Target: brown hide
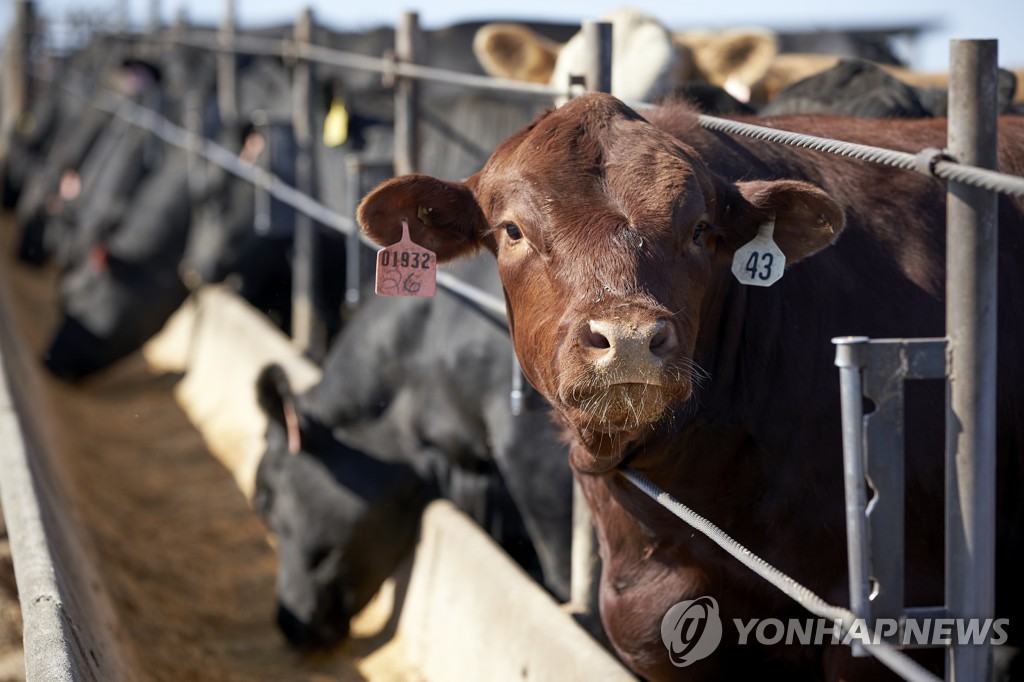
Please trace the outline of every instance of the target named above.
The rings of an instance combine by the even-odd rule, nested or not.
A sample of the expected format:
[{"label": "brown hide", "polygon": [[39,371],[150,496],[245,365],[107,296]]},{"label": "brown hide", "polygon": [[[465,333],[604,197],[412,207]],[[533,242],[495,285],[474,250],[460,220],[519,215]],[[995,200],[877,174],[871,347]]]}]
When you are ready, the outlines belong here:
[{"label": "brown hide", "polygon": [[[414,239],[431,245],[443,260],[482,247],[496,253],[517,352],[529,381],[551,402],[572,444],[571,461],[581,481],[598,528],[603,566],[601,597],[602,620],[618,653],[635,671],[649,679],[741,679],[755,674],[816,678],[877,679],[885,674],[871,660],[851,658],[846,647],[738,646],[732,619],[806,617],[806,612],[623,481],[613,469],[623,460],[832,603],[847,604],[839,399],[832,336],[865,335],[875,338],[942,336],[944,308],[944,186],[937,180],[864,162],[706,131],[682,105],[653,109],[641,116],[610,96],[591,94],[546,114],[499,146],[483,170],[462,184],[413,175],[383,184],[362,202],[359,219],[365,230],[383,244],[394,242],[402,218],[409,220]],[[1018,349],[1024,345],[1024,222],[1021,201],[1001,200],[998,438],[1000,480],[997,615],[1011,619],[1010,638],[1020,644],[1013,623],[1023,615],[1015,565],[1020,562],[1022,458],[1024,451],[1024,368]],[[907,409],[907,600],[910,607],[942,604],[942,391],[930,386]],[[770,126],[913,152],[944,145],[945,121],[875,121],[820,117],[782,117],[761,121]],[[685,669],[673,667],[661,639],[660,620],[674,603],[704,595],[717,598],[725,628],[722,644],[712,656]],[[788,259],[784,278],[770,288],[743,287],[729,272],[733,253],[773,217],[777,243]],[[1024,174],[1024,121],[1008,117],[1000,122],[1000,167],[1013,174]],[[921,657],[941,670],[941,657]]]}]

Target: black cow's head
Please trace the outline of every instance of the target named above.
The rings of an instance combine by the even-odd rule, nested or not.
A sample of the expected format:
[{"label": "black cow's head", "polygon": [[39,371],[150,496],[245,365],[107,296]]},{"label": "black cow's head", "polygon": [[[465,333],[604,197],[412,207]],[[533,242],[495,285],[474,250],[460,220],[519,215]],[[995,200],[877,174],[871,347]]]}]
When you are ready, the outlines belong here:
[{"label": "black cow's head", "polygon": [[257,470],[254,505],[275,536],[279,562],[277,581],[278,623],[291,644],[305,648],[323,647],[342,641],[349,632],[350,619],[366,605],[412,543],[427,488],[409,465],[384,461],[344,445],[324,426],[300,410],[282,368],[273,364],[262,371],[257,383],[258,401],[268,416],[267,449]]}]

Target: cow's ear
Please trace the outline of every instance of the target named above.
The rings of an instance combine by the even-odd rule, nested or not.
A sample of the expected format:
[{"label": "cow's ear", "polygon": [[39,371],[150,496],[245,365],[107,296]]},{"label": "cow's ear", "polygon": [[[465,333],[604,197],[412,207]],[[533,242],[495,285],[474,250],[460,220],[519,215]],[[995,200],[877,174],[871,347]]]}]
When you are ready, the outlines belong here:
[{"label": "cow's ear", "polygon": [[382,246],[389,246],[400,241],[402,234],[402,221],[407,220],[412,241],[434,252],[441,263],[473,252],[483,245],[482,239],[487,231],[487,222],[470,186],[466,183],[445,181],[425,175],[411,174],[392,179],[380,185],[364,198],[359,207],[358,220],[363,230],[369,237]]},{"label": "cow's ear", "polygon": [[774,33],[756,29],[736,29],[724,31],[694,31],[678,33],[673,36],[675,42],[688,48],[697,66],[709,82],[721,86],[739,100],[746,102],[750,100],[750,88],[764,76],[773,62],[778,51],[777,40]]},{"label": "cow's ear", "polygon": [[842,207],[820,188],[807,182],[790,180],[741,182],[728,188],[723,197],[720,193],[718,201],[724,203],[723,215],[720,219],[726,234],[726,244],[734,250],[756,237],[759,226],[774,218],[774,240],[786,256],[787,264],[795,263],[833,244],[842,232],[845,222]]},{"label": "cow's ear", "polygon": [[260,406],[272,422],[276,422],[285,430],[289,452],[293,455],[299,454],[302,447],[302,438],[295,398],[287,376],[283,369],[278,364],[271,364],[263,369],[257,379],[256,385],[257,399]]},{"label": "cow's ear", "polygon": [[473,50],[482,67],[489,75],[508,79],[546,84],[550,81],[559,52],[562,46],[540,35],[525,25],[510,23],[491,23],[483,26],[476,32],[473,43]]}]

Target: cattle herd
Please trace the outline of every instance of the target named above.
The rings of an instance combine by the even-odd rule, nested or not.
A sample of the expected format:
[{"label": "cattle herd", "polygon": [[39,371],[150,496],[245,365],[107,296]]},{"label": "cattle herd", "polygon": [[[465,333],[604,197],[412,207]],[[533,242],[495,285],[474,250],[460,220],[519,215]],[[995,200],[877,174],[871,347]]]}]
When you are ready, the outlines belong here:
[{"label": "cattle herd", "polygon": [[[645,497],[615,472],[625,462],[833,604],[848,604],[838,379],[830,340],[836,336],[921,337],[944,335],[944,187],[940,181],[861,162],[704,130],[697,113],[737,116],[773,127],[911,152],[945,145],[946,78],[904,69],[879,34],[833,32],[801,37],[756,30],[673,32],[635,10],[614,12],[612,94],[581,94],[549,109],[522,99],[428,84],[422,89],[422,173],[392,178],[349,197],[347,154],[387,163],[394,149],[394,98],[378,76],[317,65],[312,114],[324,134],[314,149],[316,198],[339,212],[359,200],[358,223],[382,247],[398,242],[403,228],[461,278],[507,302],[507,319],[498,319],[443,291],[433,298],[374,298],[369,279],[359,310],[343,312],[346,243],[336,232],[320,230],[316,302],[331,342],[320,383],[296,395],[280,366],[265,366],[254,388],[269,422],[252,504],[276,537],[278,622],[289,642],[304,649],[334,645],[414,542],[420,510],[440,495],[464,509],[558,600],[568,599],[573,479],[578,480],[595,521],[602,567],[599,600],[603,636],[623,662],[643,679],[731,679],[763,674],[812,679],[882,679],[889,673],[871,658],[854,658],[847,646],[739,645],[728,635],[712,655],[681,669],[662,641],[662,618],[677,602],[714,596],[724,620],[801,617],[801,608]],[[54,61],[8,143],[2,169],[2,203],[16,215],[18,259],[59,270],[62,320],[41,360],[53,374],[75,383],[117,362],[153,336],[196,286],[223,281],[287,331],[290,319],[294,210],[96,106],[116,94],[213,138],[247,163],[264,165],[287,182],[296,176],[288,65],[276,57],[238,56],[236,120],[218,110],[215,54],[182,44],[147,46],[100,36],[84,49]],[[1020,646],[1024,596],[1013,566],[1024,559],[1024,389],[1024,269],[1024,206],[1019,199],[1000,198],[997,616],[1010,619],[1009,645]],[[464,72],[563,86],[582,58],[575,26],[472,23],[425,32],[425,63]],[[907,410],[907,605],[943,604],[943,472],[942,391],[927,387]],[[1024,100],[1013,71],[999,71],[999,162],[1001,171],[1024,176]],[[782,259],[743,265],[773,286],[747,287],[733,276],[734,254],[769,224]],[[393,30],[321,34],[321,43],[336,49],[379,57],[394,44]],[[521,413],[509,409],[516,357],[531,388]],[[941,675],[942,652],[927,649],[913,655]]]}]

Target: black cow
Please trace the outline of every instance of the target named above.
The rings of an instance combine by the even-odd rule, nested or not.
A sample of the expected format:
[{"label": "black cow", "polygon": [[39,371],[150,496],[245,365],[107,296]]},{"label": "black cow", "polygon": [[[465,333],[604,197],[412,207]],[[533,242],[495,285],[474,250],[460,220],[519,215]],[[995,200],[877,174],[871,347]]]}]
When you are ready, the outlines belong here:
[{"label": "black cow", "polygon": [[[88,122],[81,119],[84,114],[81,97],[66,92],[55,85],[44,86],[43,82],[36,81],[27,111],[19,117],[15,129],[9,137],[7,153],[2,160],[2,206],[8,209],[15,209],[26,187],[37,185],[49,154],[56,144],[67,145],[73,125],[69,121],[75,120],[79,127]],[[111,50],[105,41],[97,41],[63,58],[52,57],[40,70],[46,70],[58,80],[72,72],[82,80],[100,79],[122,57],[119,50]],[[46,197],[39,196],[38,203]]]},{"label": "black cow", "polygon": [[316,647],[333,643],[347,637],[350,618],[360,611],[395,567],[414,539],[417,519],[429,495],[423,479],[408,462],[371,456],[335,438],[330,429],[300,413],[283,371],[275,365],[264,370],[256,384],[261,405],[269,417],[266,452],[259,465],[254,506],[275,533],[279,564],[277,578],[278,626],[295,646]]},{"label": "black cow", "polygon": [[[26,262],[40,264],[56,252],[60,252],[62,266],[69,265],[80,248],[92,240],[79,234],[99,234],[118,222],[129,197],[145,174],[159,163],[159,146],[140,131],[82,99],[54,89],[47,98],[57,98],[64,110],[59,115],[60,122],[54,125],[54,140],[42,169],[30,177],[17,205],[18,222],[22,230],[18,256]],[[132,100],[157,110],[161,109],[160,69],[157,65],[141,60],[124,58],[104,73],[103,85]],[[108,96],[100,90],[91,96],[98,101]],[[76,77],[78,87],[87,88],[83,78]]]},{"label": "black cow", "polygon": [[43,358],[47,368],[61,378],[76,380],[104,368],[138,348],[161,328],[171,314],[185,299],[187,291],[177,274],[177,265],[180,260],[192,213],[188,198],[188,162],[183,152],[170,150],[162,166],[143,181],[119,225],[107,235],[90,246],[86,257],[77,259],[61,279],[61,308],[65,315]]},{"label": "black cow", "polygon": [[[295,227],[295,210],[264,193],[259,194],[253,184],[212,166],[207,171],[206,197],[196,211],[179,267],[182,280],[191,290],[204,283],[229,281],[241,296],[266,314],[282,329],[288,330],[291,316],[291,249]],[[294,186],[296,148],[290,125],[275,124],[259,130],[247,125],[235,133],[240,139],[233,140],[231,146],[239,148],[239,157],[248,162],[264,165],[285,183]],[[329,254],[336,261],[344,262],[344,252],[337,247]]]},{"label": "black cow", "polygon": [[[760,115],[805,114],[827,114],[852,116],[860,118],[921,118],[947,115],[947,91],[928,88],[918,88],[901,81],[872,62],[854,59],[844,59],[832,68],[799,81],[782,90],[779,95],[760,110]],[[1010,113],[1017,79],[1012,72],[999,69],[998,105],[1000,113]]]},{"label": "black cow", "polygon": [[835,67],[792,84],[780,92],[778,96],[761,109],[761,115],[771,115],[805,113],[820,114],[840,114],[865,118],[921,118],[930,117],[931,113],[924,105],[917,89],[899,80],[874,64],[863,60],[841,60]]},{"label": "black cow", "polygon": [[[496,320],[441,291],[435,299],[374,299],[347,324],[326,360],[322,381],[295,400],[293,416],[277,407],[288,394],[275,370],[265,372],[259,384],[261,401],[270,416],[267,451],[257,472],[256,503],[278,540],[280,623],[291,641],[298,644],[334,642],[347,631],[346,622],[389,574],[399,554],[407,548],[419,519],[413,511],[423,495],[443,494],[475,518],[525,566],[538,568],[545,585],[559,598],[567,597],[571,524],[571,473],[544,401],[515,417],[510,410],[513,352],[503,320]],[[477,259],[460,265],[456,273],[496,293],[500,291],[492,261]],[[374,495],[393,500],[397,489],[416,491],[397,517],[385,502],[354,503],[351,495],[366,486],[376,486]],[[373,534],[374,541],[357,545],[352,539],[367,537],[360,529],[377,527],[385,513],[391,529]],[[403,461],[415,470],[418,484],[411,489],[407,469],[393,463]],[[376,573],[353,569],[352,564],[376,566]],[[332,430],[339,440],[325,437]]]},{"label": "black cow", "polygon": [[[231,215],[219,212],[223,201],[239,185],[252,196],[252,186],[224,173],[216,173],[200,192],[190,180],[189,162],[182,150],[160,150],[161,164],[139,182],[134,194],[125,197],[125,205],[106,217],[102,229],[87,229],[81,224],[65,236],[65,241],[74,241],[61,283],[61,309],[66,314],[44,356],[45,365],[57,375],[70,380],[77,380],[104,368],[133,351],[156,333],[188,294],[179,272],[195,214],[230,221]],[[281,90],[268,88],[274,60],[248,62],[239,77],[242,99],[249,107],[272,111],[275,106],[280,108]],[[213,100],[207,99],[200,110],[204,134],[216,134],[229,149],[241,147],[245,135],[238,126],[222,127],[214,114]],[[138,159],[139,145],[131,145],[110,154],[122,168]],[[193,75],[197,88],[209,90],[212,63],[206,62],[207,68]],[[184,115],[184,105],[179,101],[167,101],[173,120]],[[152,143],[155,138],[132,129],[127,139]],[[117,190],[137,183],[118,173],[121,183],[110,180]],[[252,231],[252,200],[241,209],[248,215],[248,229]],[[253,258],[243,265],[254,268],[263,261]],[[272,251],[285,254],[279,240]],[[128,126],[126,122],[115,121],[110,127]],[[284,71],[277,60],[277,74]],[[98,142],[93,153],[103,150]],[[224,258],[224,250],[214,253]]]}]

